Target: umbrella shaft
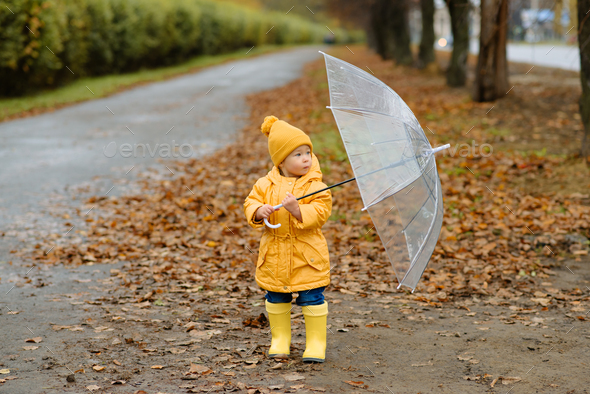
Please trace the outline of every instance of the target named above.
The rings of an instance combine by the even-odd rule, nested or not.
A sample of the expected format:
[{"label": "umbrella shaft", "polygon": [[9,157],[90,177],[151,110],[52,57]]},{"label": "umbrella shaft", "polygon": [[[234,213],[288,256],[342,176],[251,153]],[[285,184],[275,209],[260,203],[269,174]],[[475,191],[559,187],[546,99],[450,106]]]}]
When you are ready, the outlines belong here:
[{"label": "umbrella shaft", "polygon": [[[357,179],[356,178],[356,177],[349,179],[327,187],[306,195],[298,198],[295,200],[299,200],[313,195],[320,192],[330,189],[334,187],[339,186]],[[382,170],[396,167],[411,159],[412,158],[406,158],[408,159],[403,159],[391,164],[388,166],[381,168],[362,175],[360,176],[363,177],[369,175]]]},{"label": "umbrella shaft", "polygon": [[347,180],[346,180],[325,188],[318,190],[314,192],[298,198],[295,200],[299,200],[313,195],[332,188],[352,181],[356,179],[357,178],[351,178]]},{"label": "umbrella shaft", "polygon": [[[295,199],[298,200],[311,196],[315,194],[349,182],[357,179],[355,177],[349,179],[327,187],[306,195]],[[394,168],[414,158],[405,158],[407,159],[402,159],[385,167],[378,169],[362,175],[363,177],[385,169]],[[422,156],[426,156],[430,154],[434,154],[436,152],[449,148],[451,144],[447,144],[433,149],[431,151],[421,155]]]}]

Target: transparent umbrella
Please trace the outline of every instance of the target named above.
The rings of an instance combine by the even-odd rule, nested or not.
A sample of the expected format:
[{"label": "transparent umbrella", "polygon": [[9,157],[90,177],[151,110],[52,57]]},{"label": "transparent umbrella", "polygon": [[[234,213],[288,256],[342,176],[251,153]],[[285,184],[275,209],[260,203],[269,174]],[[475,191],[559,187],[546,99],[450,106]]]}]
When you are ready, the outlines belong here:
[{"label": "transparent umbrella", "polygon": [[449,144],[433,149],[414,114],[402,99],[388,86],[372,75],[355,66],[320,51],[324,55],[330,91],[330,105],[347,152],[364,205],[363,209],[368,211],[399,281],[399,287],[403,285],[414,290],[433,253],[442,226],[443,212],[441,185],[436,168],[434,152],[448,148]]}]

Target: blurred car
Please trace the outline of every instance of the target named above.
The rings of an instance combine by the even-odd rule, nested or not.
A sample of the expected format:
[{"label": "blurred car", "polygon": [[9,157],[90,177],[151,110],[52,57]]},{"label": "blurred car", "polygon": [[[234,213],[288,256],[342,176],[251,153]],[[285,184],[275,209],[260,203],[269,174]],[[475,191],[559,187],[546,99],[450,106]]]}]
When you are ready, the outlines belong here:
[{"label": "blurred car", "polygon": [[325,44],[334,44],[335,42],[335,35],[331,33],[327,33],[324,37],[323,40]]}]

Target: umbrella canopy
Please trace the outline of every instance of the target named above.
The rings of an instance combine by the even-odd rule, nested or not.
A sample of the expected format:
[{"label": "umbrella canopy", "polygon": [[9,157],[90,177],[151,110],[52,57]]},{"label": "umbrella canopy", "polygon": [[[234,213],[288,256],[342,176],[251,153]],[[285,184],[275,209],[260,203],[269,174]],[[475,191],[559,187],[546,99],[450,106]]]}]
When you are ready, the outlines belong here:
[{"label": "umbrella canopy", "polygon": [[356,179],[364,205],[363,209],[368,211],[399,281],[399,287],[403,285],[414,290],[433,253],[442,226],[443,212],[441,185],[436,168],[434,153],[451,145],[433,149],[415,116],[402,99],[388,86],[370,74],[355,66],[320,51],[325,57],[330,96],[330,108],[333,113]]}]

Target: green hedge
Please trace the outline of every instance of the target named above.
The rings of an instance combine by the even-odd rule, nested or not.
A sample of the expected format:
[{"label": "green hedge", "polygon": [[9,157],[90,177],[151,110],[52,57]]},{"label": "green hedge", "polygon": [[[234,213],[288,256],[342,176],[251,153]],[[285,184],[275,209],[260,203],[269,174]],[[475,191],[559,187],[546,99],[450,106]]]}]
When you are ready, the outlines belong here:
[{"label": "green hedge", "polygon": [[[82,76],[130,72],[139,69],[176,64],[196,55],[226,53],[240,48],[266,44],[320,43],[328,31],[325,26],[312,23],[299,17],[273,12],[261,12],[237,5],[206,0],[13,0],[3,3],[0,12],[0,95],[14,96],[64,84]],[[350,32],[340,29],[333,29],[337,43],[359,42],[365,39],[361,31]]]}]

